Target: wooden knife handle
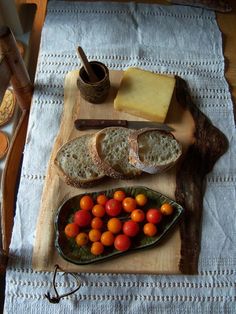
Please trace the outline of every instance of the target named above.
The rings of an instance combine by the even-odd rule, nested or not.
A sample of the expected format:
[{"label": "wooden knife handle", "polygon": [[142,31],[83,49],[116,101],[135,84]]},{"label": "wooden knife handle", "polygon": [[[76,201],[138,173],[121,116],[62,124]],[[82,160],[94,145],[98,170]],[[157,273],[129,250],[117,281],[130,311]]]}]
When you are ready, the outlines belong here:
[{"label": "wooden knife handle", "polygon": [[95,129],[101,129],[107,127],[115,126],[122,127],[126,127],[128,126],[128,122],[125,120],[99,119],[78,119],[74,122],[76,129],[80,130]]}]

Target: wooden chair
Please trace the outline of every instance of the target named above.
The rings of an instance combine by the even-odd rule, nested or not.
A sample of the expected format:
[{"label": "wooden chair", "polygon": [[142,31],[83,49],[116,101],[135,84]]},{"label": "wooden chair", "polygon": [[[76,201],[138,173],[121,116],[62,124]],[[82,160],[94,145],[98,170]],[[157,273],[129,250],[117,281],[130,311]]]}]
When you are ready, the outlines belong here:
[{"label": "wooden chair", "polygon": [[29,50],[27,64],[27,68],[31,79],[33,80],[35,75],[36,68],[40,43],[41,36],[41,32],[45,18],[47,5],[48,0],[15,0],[16,6],[18,10],[18,11],[21,18],[21,13],[25,7],[26,6],[34,6],[34,15],[32,27],[30,32],[29,45]]},{"label": "wooden chair", "polygon": [[19,106],[21,110],[21,115],[10,145],[5,164],[2,176],[2,193],[1,216],[1,228],[2,240],[0,246],[0,273],[4,273],[6,268],[7,258],[10,243],[13,224],[15,204],[15,198],[18,182],[18,177],[21,165],[22,153],[25,142],[31,100],[33,92],[33,86],[30,80],[26,67],[18,49],[15,38],[11,31],[8,27],[2,27],[0,30],[0,103],[10,82],[12,86]]}]

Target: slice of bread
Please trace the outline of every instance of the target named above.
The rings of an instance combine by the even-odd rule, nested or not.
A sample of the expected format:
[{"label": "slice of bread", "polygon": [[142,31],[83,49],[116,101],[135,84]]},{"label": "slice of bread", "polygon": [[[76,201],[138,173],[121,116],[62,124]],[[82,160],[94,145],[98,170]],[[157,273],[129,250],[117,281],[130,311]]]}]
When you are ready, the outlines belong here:
[{"label": "slice of bread", "polygon": [[129,151],[128,136],[134,131],[127,128],[119,127],[107,127],[98,132],[91,138],[90,145],[90,149],[93,160],[97,164],[98,168],[108,176],[117,179],[130,179],[136,176],[141,174],[141,171],[133,166],[129,163]]},{"label": "slice of bread", "polygon": [[57,168],[59,174],[64,180],[67,184],[78,188],[81,187],[88,187],[92,186],[101,182],[105,177],[104,173],[100,170],[97,167],[94,163],[89,152],[88,144],[92,136],[91,134],[87,134],[69,141],[60,148],[56,155],[54,162]]},{"label": "slice of bread", "polygon": [[129,140],[128,138],[130,148],[129,153],[129,160],[130,164],[139,169],[145,172],[152,174],[158,173],[162,171],[166,170],[174,165],[182,154],[182,148],[180,144],[171,133],[167,133],[157,129],[143,128],[145,129],[140,129],[129,134]]}]

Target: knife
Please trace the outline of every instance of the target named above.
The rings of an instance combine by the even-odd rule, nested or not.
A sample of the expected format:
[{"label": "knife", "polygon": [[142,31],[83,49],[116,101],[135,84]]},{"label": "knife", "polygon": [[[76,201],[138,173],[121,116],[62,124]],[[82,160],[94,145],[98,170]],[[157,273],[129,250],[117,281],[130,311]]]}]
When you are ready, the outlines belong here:
[{"label": "knife", "polygon": [[107,127],[112,127],[114,126],[119,127],[123,127],[135,129],[143,128],[147,127],[152,128],[157,128],[157,129],[169,132],[173,131],[174,129],[167,125],[163,123],[144,121],[134,121],[122,120],[102,119],[78,119],[74,121],[75,127],[76,129],[80,130],[97,129],[101,129]]}]

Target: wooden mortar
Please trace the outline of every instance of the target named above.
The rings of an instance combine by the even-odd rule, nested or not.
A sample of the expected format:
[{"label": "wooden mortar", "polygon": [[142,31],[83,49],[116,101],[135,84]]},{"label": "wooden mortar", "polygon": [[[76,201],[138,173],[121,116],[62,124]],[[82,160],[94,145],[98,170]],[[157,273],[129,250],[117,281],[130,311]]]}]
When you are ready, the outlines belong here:
[{"label": "wooden mortar", "polygon": [[83,65],[83,68],[82,66],[79,72],[79,76],[77,81],[77,85],[80,91],[82,97],[86,100],[92,103],[97,104],[104,102],[109,92],[110,86],[109,71],[107,67],[102,63],[97,61],[91,61],[90,64],[92,68],[98,79],[98,81],[96,82],[91,82],[85,69]]}]

